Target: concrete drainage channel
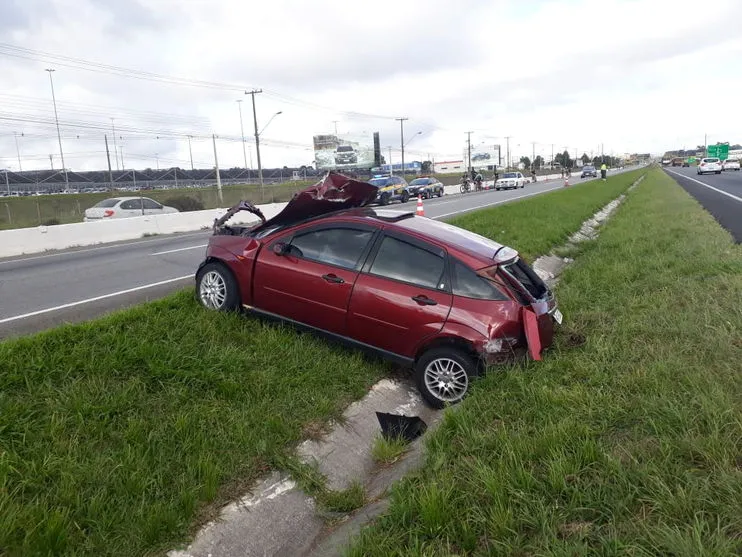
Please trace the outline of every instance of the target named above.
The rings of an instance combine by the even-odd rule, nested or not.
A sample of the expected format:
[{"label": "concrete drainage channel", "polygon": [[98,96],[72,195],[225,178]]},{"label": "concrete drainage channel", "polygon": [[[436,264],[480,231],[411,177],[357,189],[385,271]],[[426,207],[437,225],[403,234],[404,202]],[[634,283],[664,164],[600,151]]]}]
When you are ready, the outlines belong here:
[{"label": "concrete drainage channel", "polygon": [[627,192],[610,202],[582,224],[581,229],[571,236],[565,245],[555,249],[549,254],[537,258],[532,265],[535,272],[552,288],[556,285],[561,274],[568,265],[575,261],[571,258],[555,254],[555,252],[562,253],[574,253],[580,243],[596,239],[599,233],[599,229],[612,215],[625,199],[627,194],[637,186],[644,178],[643,174],[628,188]]},{"label": "concrete drainage channel", "polygon": [[[167,557],[206,557],[269,556],[312,557],[341,555],[352,538],[369,522],[388,508],[387,493],[392,484],[422,464],[424,435],[412,441],[403,456],[391,465],[379,466],[372,457],[372,447],[380,431],[376,412],[420,417],[428,426],[428,432],[432,431],[440,421],[443,412],[431,409],[422,400],[412,382],[384,379],[376,384],[365,397],[349,406],[338,423],[331,424],[330,432],[318,440],[306,440],[296,450],[300,462],[323,476],[326,490],[337,493],[360,486],[365,495],[363,507],[351,513],[326,513],[314,497],[306,493],[288,473],[274,472],[257,484],[251,494],[223,508],[218,519],[204,526],[187,549],[170,551]],[[585,221],[579,231],[571,236],[567,244],[536,260],[533,265],[535,271],[552,287],[566,266],[575,260],[554,253],[572,253],[580,243],[597,238],[599,227],[606,222],[625,199],[626,194],[622,194]],[[642,176],[632,184],[628,192],[642,182]]]}]

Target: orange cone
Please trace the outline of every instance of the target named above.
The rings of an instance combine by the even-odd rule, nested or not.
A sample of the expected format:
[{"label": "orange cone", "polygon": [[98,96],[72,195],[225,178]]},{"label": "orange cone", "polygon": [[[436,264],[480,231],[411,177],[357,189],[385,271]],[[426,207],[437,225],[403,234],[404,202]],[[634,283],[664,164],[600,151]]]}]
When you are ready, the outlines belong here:
[{"label": "orange cone", "polygon": [[569,185],[569,178],[567,177],[565,177],[564,183],[564,187],[568,187]]},{"label": "orange cone", "polygon": [[416,214],[418,216],[425,216],[423,204],[421,195],[418,195]]}]

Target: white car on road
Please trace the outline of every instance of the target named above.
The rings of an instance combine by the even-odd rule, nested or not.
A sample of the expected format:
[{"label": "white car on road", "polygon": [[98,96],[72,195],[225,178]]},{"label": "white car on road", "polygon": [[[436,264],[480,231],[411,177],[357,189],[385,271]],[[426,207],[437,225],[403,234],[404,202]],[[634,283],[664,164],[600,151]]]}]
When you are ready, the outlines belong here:
[{"label": "white car on road", "polygon": [[495,190],[524,188],[526,181],[525,176],[520,172],[505,172],[497,181],[495,185]]},{"label": "white car on road", "polygon": [[719,158],[702,158],[699,163],[697,169],[697,174],[712,173],[720,174],[722,171],[722,166],[721,162]]},{"label": "white car on road", "polygon": [[732,170],[739,171],[740,169],[740,161],[737,159],[728,159],[722,163],[722,170],[725,171]]},{"label": "white car on road", "polygon": [[91,208],[85,210],[84,218],[84,222],[98,221],[102,220],[122,218],[127,218],[146,215],[156,215],[180,212],[176,208],[163,205],[147,197],[120,197],[106,199],[101,201]]}]

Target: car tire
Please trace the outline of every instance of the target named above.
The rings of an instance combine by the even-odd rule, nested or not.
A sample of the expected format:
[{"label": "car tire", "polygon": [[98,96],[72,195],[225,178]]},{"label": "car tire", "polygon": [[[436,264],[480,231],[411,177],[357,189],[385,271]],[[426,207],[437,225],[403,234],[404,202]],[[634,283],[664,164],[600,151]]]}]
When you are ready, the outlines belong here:
[{"label": "car tire", "polygon": [[205,308],[220,311],[234,311],[240,308],[240,298],[238,284],[230,269],[224,263],[212,262],[204,266],[198,273],[196,279],[196,294],[199,301]]},{"label": "car tire", "polygon": [[390,201],[389,196],[390,198],[389,194],[382,194],[379,201],[380,201],[380,205],[384,206],[388,205]]},{"label": "car tire", "polygon": [[[459,403],[468,393],[471,380],[479,375],[479,367],[477,362],[468,354],[458,348],[443,346],[428,350],[419,358],[415,365],[415,377],[419,391],[423,398],[431,407],[440,409],[447,405]],[[444,387],[443,381],[447,382]]]},{"label": "car tire", "polygon": [[716,174],[721,174],[721,171],[716,171]]},{"label": "car tire", "polygon": [[403,204],[408,202],[410,198],[410,196],[409,192],[406,191],[402,193],[401,198],[401,203],[403,203]]}]

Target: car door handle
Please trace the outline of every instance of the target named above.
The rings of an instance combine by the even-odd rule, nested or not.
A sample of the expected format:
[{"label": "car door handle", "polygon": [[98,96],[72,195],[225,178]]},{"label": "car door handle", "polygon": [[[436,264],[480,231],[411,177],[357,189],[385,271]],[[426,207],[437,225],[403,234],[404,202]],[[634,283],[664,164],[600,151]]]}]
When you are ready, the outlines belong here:
[{"label": "car door handle", "polygon": [[343,283],[345,282],[343,278],[339,277],[334,274],[326,274],[321,277],[325,280],[325,281],[333,283]]},{"label": "car door handle", "polygon": [[411,298],[412,300],[421,305],[437,305],[438,302],[424,295],[418,295]]}]

